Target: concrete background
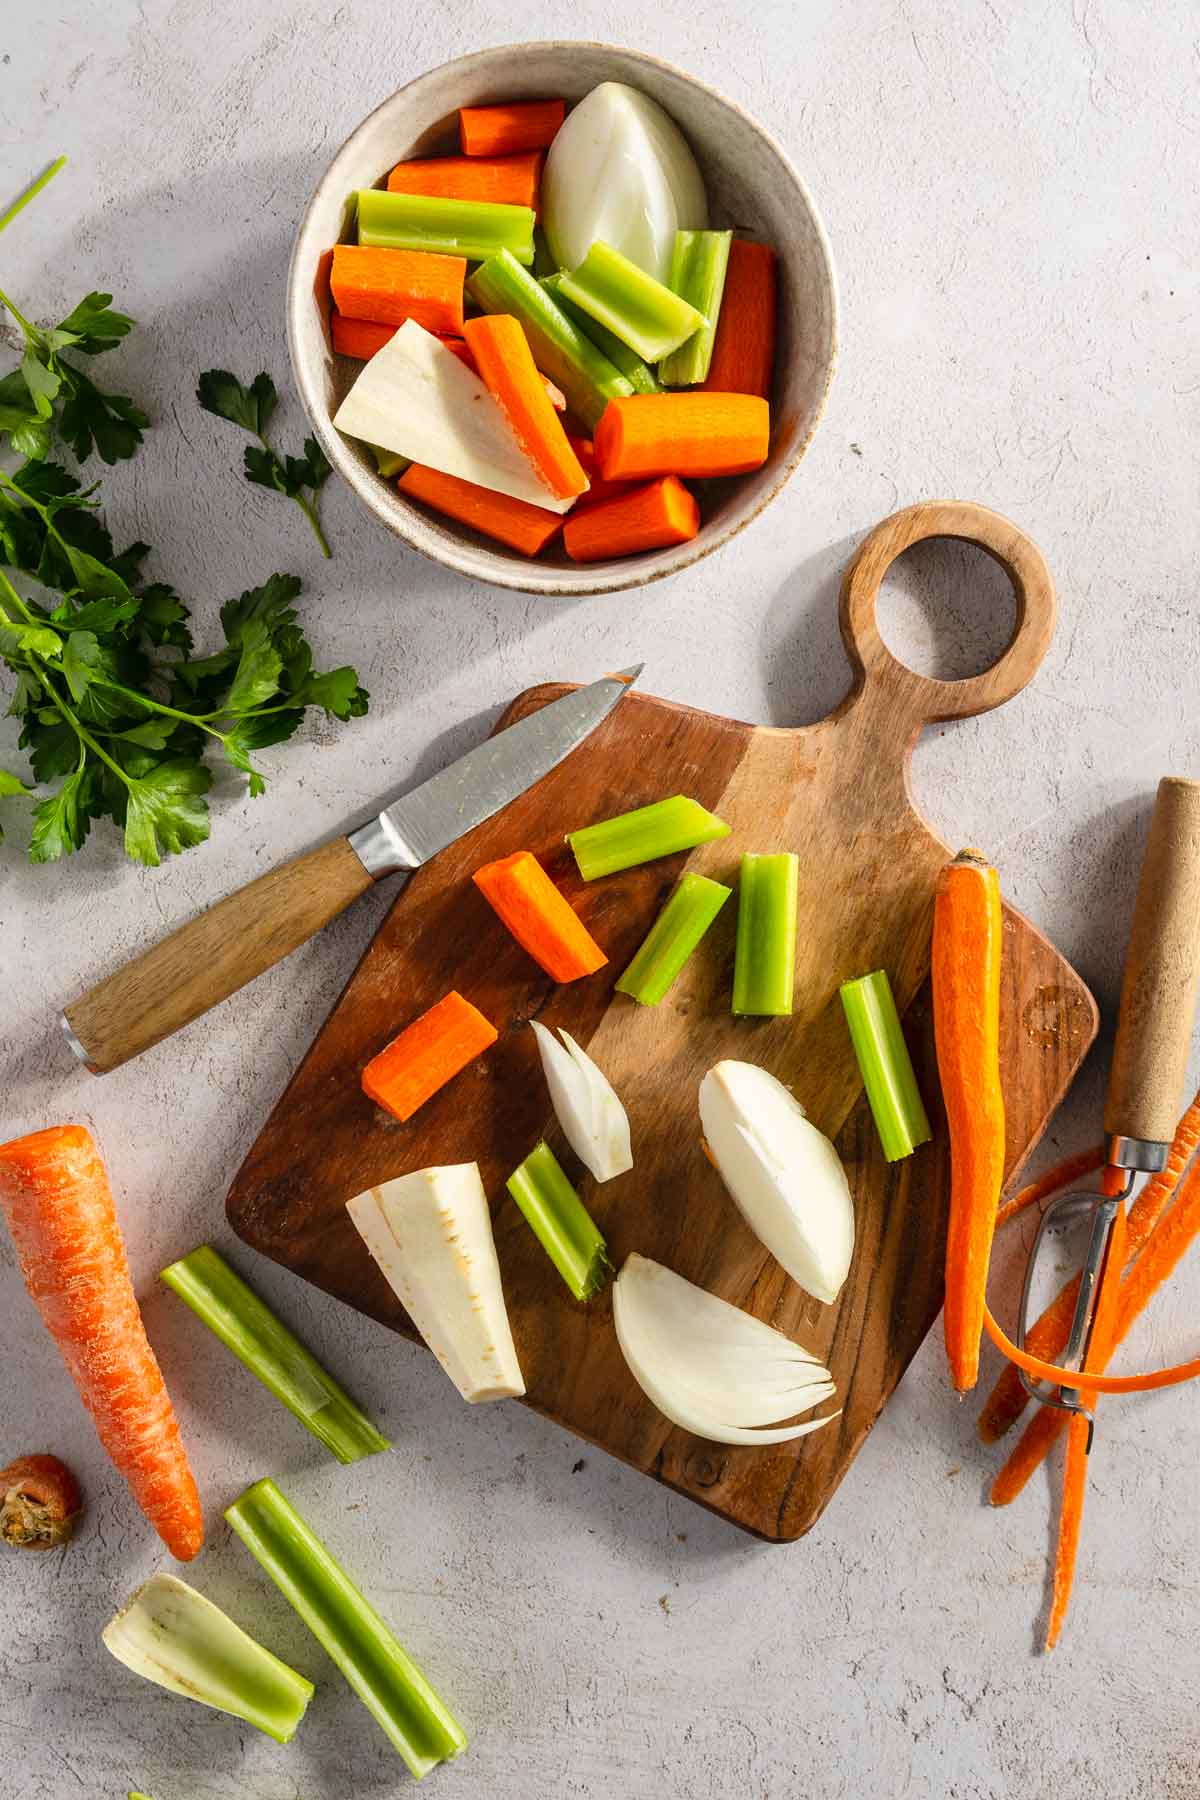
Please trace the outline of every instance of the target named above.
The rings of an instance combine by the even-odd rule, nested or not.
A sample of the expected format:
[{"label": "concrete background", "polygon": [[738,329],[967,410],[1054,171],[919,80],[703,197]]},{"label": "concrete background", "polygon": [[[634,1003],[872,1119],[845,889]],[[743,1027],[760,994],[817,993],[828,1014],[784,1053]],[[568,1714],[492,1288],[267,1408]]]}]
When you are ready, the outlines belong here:
[{"label": "concrete background", "polygon": [[[1062,627],[1035,687],[1000,713],[927,736],[915,759],[919,800],[949,839],[987,844],[1009,890],[1091,979],[1111,1022],[1149,793],[1163,771],[1200,773],[1195,576],[1198,557],[1197,21],[1187,0],[870,1],[844,8],[761,0],[744,19],[718,0],[501,4],[127,3],[9,10],[0,31],[0,187],[9,194],[60,150],[73,166],[4,239],[0,284],[40,316],[102,285],[142,323],[108,368],[149,404],[156,426],[136,463],[104,477],[116,537],[144,536],[200,616],[278,566],[306,576],[309,631],[326,662],[356,661],[373,696],[370,718],[268,753],[273,785],[260,803],[221,790],[210,844],[154,872],[128,867],[107,830],[69,867],[30,869],[13,805],[0,862],[0,1129],[7,1136],[65,1117],[87,1120],[104,1145],[145,1306],[207,1501],[212,1534],[195,1579],[320,1685],[304,1729],[288,1750],[137,1682],[107,1660],[96,1634],[119,1601],[164,1559],[104,1458],[4,1254],[0,1271],[1,1453],[51,1446],[79,1468],[91,1508],[77,1545],[62,1559],[7,1559],[0,1603],[0,1787],[14,1800],[116,1797],[135,1785],[163,1800],[319,1800],[403,1792],[408,1778],[384,1739],[220,1522],[220,1508],[254,1476],[272,1470],[379,1604],[471,1730],[470,1754],[434,1784],[472,1800],[575,1796],[795,1797],[1197,1795],[1197,1411],[1190,1392],[1109,1405],[1099,1440],[1077,1600],[1064,1646],[1051,1662],[1034,1655],[1052,1510],[1043,1482],[1005,1515],[981,1504],[995,1456],[976,1445],[973,1409],[953,1403],[931,1339],[818,1530],[788,1551],[761,1547],[516,1407],[467,1411],[426,1356],[262,1263],[254,1277],[395,1437],[394,1453],[346,1472],[333,1467],[152,1279],[159,1266],[206,1236],[223,1245],[226,1183],[389,902],[379,891],[281,969],[146,1060],[100,1083],[71,1067],[53,1027],[60,1002],[170,925],[356,814],[392,784],[470,745],[519,688],[646,659],[651,690],[780,726],[821,716],[847,680],[833,620],[836,578],[858,536],[893,507],[933,494],[982,499],[1017,518],[1043,546],[1061,587]],[[842,280],[844,357],[824,426],[790,489],[731,549],[670,584],[571,607],[472,586],[402,551],[333,487],[323,508],[337,557],[323,565],[298,514],[239,480],[237,438],[193,403],[195,374],[214,363],[286,379],[281,289],[290,236],[311,185],[346,131],[392,88],[432,64],[491,42],[564,33],[630,43],[686,65],[754,111],[788,146],[823,209]],[[946,674],[978,667],[1003,639],[1008,595],[975,559],[935,549],[889,583],[885,624],[898,650]],[[1194,1344],[1200,1269],[1192,1264],[1157,1308],[1134,1353],[1167,1359]],[[1102,1047],[1054,1126],[1046,1155],[1095,1138],[1105,1069]],[[291,404],[280,437],[302,432]]]}]

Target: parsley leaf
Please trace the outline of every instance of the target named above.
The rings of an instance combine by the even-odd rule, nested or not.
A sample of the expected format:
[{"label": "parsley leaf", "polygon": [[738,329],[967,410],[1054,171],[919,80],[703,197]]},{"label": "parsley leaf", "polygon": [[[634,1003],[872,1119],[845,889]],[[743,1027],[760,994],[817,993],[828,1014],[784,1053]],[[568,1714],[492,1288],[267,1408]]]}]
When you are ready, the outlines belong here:
[{"label": "parsley leaf", "polygon": [[186,758],[157,764],[144,776],[130,783],[126,810],[124,842],[127,854],[134,860],[150,866],[158,866],[162,850],[174,853],[201,843],[210,835],[209,809],[203,797],[212,782],[208,769]]},{"label": "parsley leaf", "polygon": [[277,404],[277,391],[269,375],[261,372],[247,388],[232,373],[222,370],[210,370],[200,375],[196,397],[204,409],[262,438]]},{"label": "parsley leaf", "polygon": [[88,764],[68,776],[56,793],[38,803],[34,809],[29,856],[33,863],[54,861],[81,848],[87,838],[100,797],[96,769]]},{"label": "parsley leaf", "polygon": [[111,310],[112,294],[92,291],[60,323],[54,335],[65,341],[69,340],[80,353],[94,356],[110,350],[126,336],[135,322],[124,314]]},{"label": "parsley leaf", "polygon": [[208,370],[199,377],[197,401],[207,411],[243,429],[258,439],[258,446],[247,446],[242,463],[246,481],[279,493],[295,501],[305,515],[326,558],[332,554],[321,527],[316,508],[317,493],[330,473],[330,466],[316,439],[310,436],[305,440],[303,457],[280,456],[269,443],[265,430],[277,406],[277,392],[269,374],[261,373],[247,386],[227,370]]}]

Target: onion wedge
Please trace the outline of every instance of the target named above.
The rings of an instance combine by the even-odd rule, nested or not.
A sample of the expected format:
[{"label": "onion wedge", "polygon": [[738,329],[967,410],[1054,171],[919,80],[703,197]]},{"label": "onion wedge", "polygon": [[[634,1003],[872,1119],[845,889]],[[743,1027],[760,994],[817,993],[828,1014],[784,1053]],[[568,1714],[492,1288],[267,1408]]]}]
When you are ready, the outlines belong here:
[{"label": "onion wedge", "polygon": [[525,1390],[505,1306],[488,1205],[477,1163],[423,1169],[364,1191],[347,1203],[347,1211],[367,1248],[423,1338],[463,1396],[472,1403],[523,1395]]},{"label": "onion wedge", "polygon": [[599,1183],[628,1171],[633,1165],[628,1118],[622,1103],[606,1077],[565,1029],[559,1029],[560,1043],[548,1028],[532,1020],[554,1112],[571,1148]]},{"label": "onion wedge", "polygon": [[848,1273],[854,1246],[854,1211],[847,1178],[833,1144],[805,1118],[803,1109],[789,1090],[767,1071],[752,1064],[731,1060],[718,1063],[705,1077],[700,1088],[700,1114],[704,1136],[720,1174],[745,1221],[791,1277],[809,1293],[826,1304],[836,1300]]},{"label": "onion wedge", "polygon": [[674,1424],[706,1440],[732,1445],[768,1445],[796,1439],[829,1423],[838,1413],[796,1424],[778,1425],[832,1398],[836,1390],[829,1373],[814,1356],[776,1330],[652,1260],[633,1252],[626,1260],[613,1288],[614,1323],[619,1344],[632,1375],[655,1406]]}]

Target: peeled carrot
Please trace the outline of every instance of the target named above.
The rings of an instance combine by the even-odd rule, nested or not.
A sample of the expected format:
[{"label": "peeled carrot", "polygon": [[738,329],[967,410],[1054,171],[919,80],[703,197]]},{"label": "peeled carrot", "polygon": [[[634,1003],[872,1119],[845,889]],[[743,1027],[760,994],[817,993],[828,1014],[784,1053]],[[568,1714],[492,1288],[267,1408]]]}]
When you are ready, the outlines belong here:
[{"label": "peeled carrot", "polygon": [[560,514],[414,462],[397,482],[399,491],[531,558],[537,555],[558,532],[563,522]]},{"label": "peeled carrot", "polygon": [[82,1499],[76,1477],[55,1455],[29,1454],[16,1459],[0,1471],[0,1541],[14,1548],[38,1551],[62,1546],[70,1539],[82,1509]]},{"label": "peeled carrot", "polygon": [[568,432],[568,440],[590,482],[586,492],[579,497],[577,508],[590,506],[599,501],[629,493],[635,484],[624,481],[607,481],[600,475],[594,445],[591,439]]},{"label": "peeled carrot", "polygon": [[938,1067],[949,1129],[951,1157],[950,1215],[947,1240],[944,1333],[953,1384],[961,1392],[971,1389],[977,1380],[989,1258],[1004,1170],[1005,1122],[999,1059],[1000,969],[1002,922],[998,876],[977,851],[964,851],[943,869],[935,896],[931,963],[933,1018]]},{"label": "peeled carrot", "polygon": [[330,281],[331,292],[336,307],[344,316],[398,326],[411,318],[431,332],[461,334],[463,322],[463,287],[467,264],[465,258],[434,253],[346,244],[334,245]]},{"label": "peeled carrot", "polygon": [[203,1522],[197,1490],[162,1376],[144,1331],[103,1161],[87,1129],[65,1124],[0,1145],[0,1200],[14,1241],[24,1282],[95,1424],[101,1442],[170,1552],[182,1561],[195,1557],[203,1542]]},{"label": "peeled carrot", "polygon": [[519,944],[558,983],[568,982],[597,972],[608,960],[570,905],[531,853],[524,850],[478,868],[472,879]]},{"label": "peeled carrot", "polygon": [[468,1001],[453,990],[386,1045],[362,1070],[361,1085],[368,1097],[402,1121],[409,1119],[422,1105],[498,1039],[497,1029]]},{"label": "peeled carrot", "polygon": [[523,328],[516,318],[504,314],[486,315],[464,321],[464,337],[474,357],[480,376],[506,416],[521,449],[552,493],[560,498],[571,498],[585,491],[589,482],[572,448],[537,369]]},{"label": "peeled carrot", "polygon": [[509,204],[536,208],[543,154],[535,151],[489,158],[481,156],[455,156],[399,162],[388,174],[388,191],[499,204]]},{"label": "peeled carrot", "polygon": [[[1146,1244],[1173,1197],[1183,1173],[1200,1146],[1200,1096],[1199,1092],[1180,1119],[1165,1167],[1146,1182],[1129,1211],[1128,1228],[1129,1256],[1137,1257]],[[1035,1356],[1053,1361],[1066,1346],[1080,1285],[1076,1276],[1063,1287],[1026,1334],[1026,1348]],[[977,1427],[983,1442],[994,1442],[1014,1425],[1025,1409],[1030,1398],[1020,1378],[1020,1371],[1010,1363],[1003,1369],[981,1413]],[[1065,1186],[1083,1171],[1068,1164],[1059,1165],[1063,1179],[1056,1185]],[[1105,1160],[1103,1150],[1087,1153],[1098,1158],[1096,1167]]]},{"label": "peeled carrot", "polygon": [[565,118],[565,103],[562,99],[464,108],[459,111],[461,149],[467,157],[496,157],[543,149],[549,146]]},{"label": "peeled carrot", "polygon": [[564,525],[564,549],[575,562],[591,562],[679,544],[695,537],[700,527],[699,506],[694,496],[673,474],[634,488],[624,493],[572,512]]},{"label": "peeled carrot", "polygon": [[766,401],[756,396],[694,391],[635,395],[610,399],[594,432],[594,443],[601,474],[606,480],[651,478],[672,473],[688,479],[744,473],[762,465],[769,449],[769,408]]},{"label": "peeled carrot", "polygon": [[708,376],[700,386],[706,391],[753,394],[768,400],[772,389],[776,330],[776,256],[768,246],[736,239],[731,243],[725,283]]},{"label": "peeled carrot", "polygon": [[397,324],[368,319],[350,318],[335,309],[331,315],[331,341],[334,352],[361,361],[369,360],[393,337],[399,328]]}]

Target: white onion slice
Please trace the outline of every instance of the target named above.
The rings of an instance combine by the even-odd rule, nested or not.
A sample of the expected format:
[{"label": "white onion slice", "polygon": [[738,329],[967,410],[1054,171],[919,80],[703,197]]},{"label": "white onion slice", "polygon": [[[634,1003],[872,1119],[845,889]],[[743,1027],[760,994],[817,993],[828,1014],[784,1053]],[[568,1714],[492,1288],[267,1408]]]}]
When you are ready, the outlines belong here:
[{"label": "white onion slice", "polygon": [[541,216],[550,251],[562,269],[575,269],[597,239],[609,245],[662,282],[667,282],[676,230],[705,228],[709,219],[703,179],[688,143],[671,117],[650,96],[619,82],[605,82],[596,87],[570,112],[549,149],[540,187]]},{"label": "white onion slice", "polygon": [[633,1167],[628,1119],[622,1103],[606,1077],[565,1029],[560,1029],[561,1045],[549,1029],[536,1021],[532,1022],[555,1114],[572,1149],[598,1182],[605,1182]]},{"label": "white onion slice", "polygon": [[806,1119],[803,1108],[787,1088],[767,1071],[749,1063],[728,1060],[718,1063],[702,1080],[699,1105],[704,1137],[729,1192],[752,1230],[787,1272],[806,1291],[827,1304],[836,1300],[850,1267],[855,1235],[853,1204],[845,1172],[833,1144]]},{"label": "white onion slice", "polygon": [[781,1333],[652,1260],[633,1252],[626,1260],[613,1288],[614,1323],[619,1345],[632,1374],[654,1405],[674,1424],[710,1441],[734,1445],[768,1445],[795,1439],[828,1424],[838,1413],[796,1424],[776,1425],[832,1398],[836,1390],[828,1371],[808,1352]]}]

